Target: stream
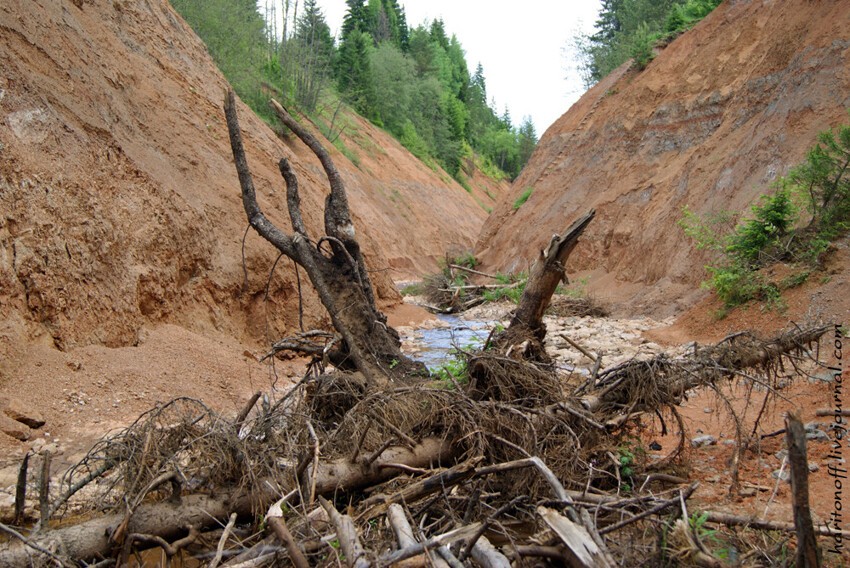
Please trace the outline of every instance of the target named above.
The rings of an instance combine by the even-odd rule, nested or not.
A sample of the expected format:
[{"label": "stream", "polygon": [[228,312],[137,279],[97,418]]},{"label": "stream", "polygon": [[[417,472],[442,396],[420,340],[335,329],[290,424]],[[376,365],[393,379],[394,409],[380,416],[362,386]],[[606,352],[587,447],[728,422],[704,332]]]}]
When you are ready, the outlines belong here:
[{"label": "stream", "polygon": [[489,321],[466,320],[454,315],[448,315],[440,314],[435,317],[443,324],[432,327],[414,329],[406,344],[408,353],[424,363],[431,370],[441,365],[450,358],[454,349],[459,348],[466,350],[480,348],[486,340],[495,322]]}]

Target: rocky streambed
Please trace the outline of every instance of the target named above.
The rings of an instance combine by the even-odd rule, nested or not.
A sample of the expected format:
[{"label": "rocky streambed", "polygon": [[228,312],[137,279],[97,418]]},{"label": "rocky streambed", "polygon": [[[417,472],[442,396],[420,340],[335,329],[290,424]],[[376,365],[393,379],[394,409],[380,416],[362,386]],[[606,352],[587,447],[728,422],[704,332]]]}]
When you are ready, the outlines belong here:
[{"label": "rocky streambed", "polygon": [[[670,325],[673,319],[657,320],[644,317],[632,318],[588,317],[563,317],[547,316],[543,319],[547,327],[546,345],[548,351],[560,368],[567,372],[589,373],[595,363],[595,357],[602,356],[602,368],[635,358],[648,358],[663,352],[675,353],[683,351],[686,347],[666,348],[645,338],[643,332],[656,328]],[[398,326],[404,352],[412,357],[423,361],[432,369],[450,358],[455,349],[469,350],[480,347],[496,326],[506,327],[509,323],[511,311],[516,307],[513,303],[501,302],[485,304],[458,315],[439,315],[416,326]],[[571,344],[566,338],[578,345],[581,349]],[[416,303],[416,297],[408,300]]]}]

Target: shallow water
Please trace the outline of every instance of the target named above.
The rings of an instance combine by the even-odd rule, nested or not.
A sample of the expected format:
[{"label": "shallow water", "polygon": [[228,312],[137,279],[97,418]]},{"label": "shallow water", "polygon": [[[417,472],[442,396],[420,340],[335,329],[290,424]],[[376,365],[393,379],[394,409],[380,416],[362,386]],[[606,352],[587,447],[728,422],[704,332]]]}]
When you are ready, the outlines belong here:
[{"label": "shallow water", "polygon": [[476,321],[468,321],[453,315],[436,315],[442,321],[449,326],[432,329],[420,329],[416,331],[417,342],[420,346],[421,351],[415,355],[415,358],[425,363],[428,368],[432,370],[442,364],[451,357],[454,350],[459,349],[467,350],[480,348],[487,339],[494,322]]}]

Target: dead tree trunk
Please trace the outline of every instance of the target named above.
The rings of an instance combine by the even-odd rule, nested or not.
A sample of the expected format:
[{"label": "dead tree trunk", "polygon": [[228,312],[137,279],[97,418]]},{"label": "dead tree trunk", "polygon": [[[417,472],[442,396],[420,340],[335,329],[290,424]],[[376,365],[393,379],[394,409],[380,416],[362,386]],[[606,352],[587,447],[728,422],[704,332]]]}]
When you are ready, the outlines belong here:
[{"label": "dead tree trunk", "polygon": [[561,235],[554,235],[546,249],[541,250],[529,276],[527,284],[511,323],[510,327],[522,326],[530,330],[538,340],[543,340],[546,331],[542,318],[558,285],[563,281],[567,281],[565,265],[567,259],[576,246],[578,239],[595,215],[595,210],[591,210],[577,220]]},{"label": "dead tree trunk", "polygon": [[[532,268],[523,294],[508,329],[496,336],[491,343],[500,351],[509,357],[545,363],[551,362],[543,343],[546,333],[543,316],[558,285],[563,281],[567,281],[565,265],[567,259],[576,246],[578,239],[595,215],[595,210],[591,210],[578,219],[561,235],[554,235],[546,249],[541,250]],[[481,384],[488,382],[485,377],[486,371],[473,361],[469,373],[481,380]]]},{"label": "dead tree trunk", "polygon": [[259,206],[243,146],[235,105],[235,95],[228,90],[224,106],[234,159],[241,187],[243,204],[249,222],[254,229],[282,253],[304,268],[342,340],[330,355],[331,360],[337,367],[360,370],[369,383],[383,383],[395,377],[424,371],[424,367],[401,354],[398,334],[386,322],[386,317],[377,307],[373,290],[351,219],[343,181],[330,156],[318,140],[273,100],[272,105],[278,116],[318,157],[329,180],[330,193],[326,199],[324,215],[325,234],[316,240],[310,238],[303,220],[296,176],[285,158],[280,160],[279,167],[287,187],[287,205],[293,233],[286,234],[273,224],[262,212]]}]

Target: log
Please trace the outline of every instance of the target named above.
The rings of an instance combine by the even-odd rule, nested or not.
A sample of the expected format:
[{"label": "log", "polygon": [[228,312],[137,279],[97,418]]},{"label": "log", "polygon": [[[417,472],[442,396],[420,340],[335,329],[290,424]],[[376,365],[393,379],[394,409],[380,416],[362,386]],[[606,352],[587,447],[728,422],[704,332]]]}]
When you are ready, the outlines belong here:
[{"label": "log", "polygon": [[[230,497],[212,497],[204,495],[193,495],[185,497],[179,505],[168,502],[141,505],[136,510],[129,524],[128,533],[155,535],[170,542],[186,535],[185,526],[190,525],[199,530],[204,530],[219,526],[219,519],[227,519],[230,513],[248,514],[252,513],[252,499],[243,493]],[[61,550],[68,557],[76,561],[108,556],[116,545],[110,538],[125,520],[124,512],[91,519],[79,524],[39,533],[30,539],[32,543],[49,550]],[[8,542],[0,544],[0,566],[28,566],[33,551],[21,542]]]},{"label": "log", "polygon": [[[787,532],[795,532],[796,530],[794,523],[778,521],[770,521],[752,516],[736,515],[714,511],[703,511],[702,514],[706,516],[706,521],[712,523],[723,524],[729,526],[741,526],[761,530]],[[850,530],[836,530],[825,524],[818,524],[813,527],[815,533],[821,536],[831,536],[840,535],[846,539],[850,539]]]},{"label": "log", "polygon": [[[133,513],[127,532],[157,536],[169,542],[185,536],[185,526],[190,525],[201,531],[220,526],[233,511],[240,515],[250,515],[259,508],[264,509],[279,498],[278,493],[257,491],[251,495],[241,491],[217,496],[195,495],[184,496],[180,504],[165,502],[140,505]],[[320,464],[316,471],[317,494],[330,495],[338,491],[351,490],[383,482],[400,474],[398,469],[384,467],[389,463],[401,463],[413,467],[429,467],[450,461],[452,454],[450,443],[444,440],[430,438],[424,440],[412,450],[404,447],[391,447],[372,465],[350,464],[347,457]],[[109,538],[124,521],[126,515],[122,512],[92,519],[79,524],[42,532],[29,541],[48,550],[62,550],[68,557],[77,561],[110,556],[115,544]],[[24,543],[12,541],[0,544],[0,566],[13,566],[26,565],[33,552]]]},{"label": "log", "polygon": [[481,535],[472,550],[471,557],[483,568],[511,568],[511,562],[493,546],[486,537]]}]

